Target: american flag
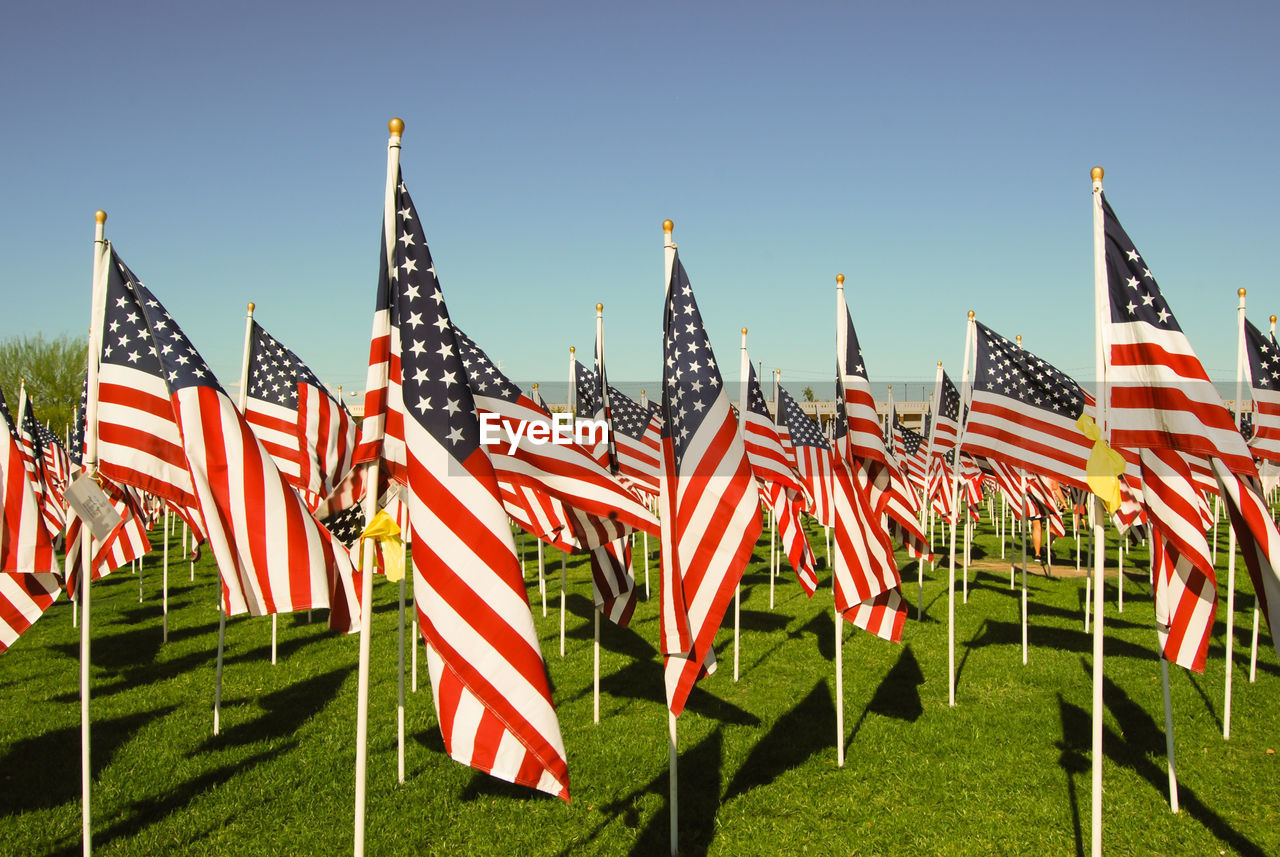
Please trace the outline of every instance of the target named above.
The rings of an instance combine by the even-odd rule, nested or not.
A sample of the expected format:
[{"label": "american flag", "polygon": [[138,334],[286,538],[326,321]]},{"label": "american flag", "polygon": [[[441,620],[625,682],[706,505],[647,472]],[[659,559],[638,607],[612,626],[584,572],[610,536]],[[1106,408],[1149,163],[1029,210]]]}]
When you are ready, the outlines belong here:
[{"label": "american flag", "polygon": [[925,454],[926,448],[924,435],[903,425],[895,413],[892,424],[894,451],[909,483],[921,492],[927,487]]},{"label": "american flag", "polygon": [[951,496],[952,469],[955,462],[954,449],[958,435],[961,402],[959,393],[944,370],[935,391],[933,412],[930,416],[930,430],[928,446],[928,483],[927,498],[944,518],[948,520],[952,517]]},{"label": "american flag", "polygon": [[800,514],[809,498],[802,479],[792,466],[793,457],[783,446],[765,402],[755,370],[748,359],[748,369],[744,440],[749,462],[755,475],[763,484],[763,495],[776,515],[779,539],[800,583],[811,597],[817,586],[816,561],[803,530]]},{"label": "american flag", "polygon": [[0,513],[4,527],[0,532],[0,652],[6,651],[43,613],[58,597],[60,585],[57,561],[49,534],[42,524],[40,512],[20,451],[20,441],[3,395],[0,390],[0,442],[4,445],[0,452]]},{"label": "american flag", "polygon": [[533,443],[526,437],[513,446],[508,439],[507,430],[550,422],[553,417],[521,392],[471,339],[454,325],[453,329],[472,395],[479,414],[495,414],[504,424],[497,443],[486,446],[508,513],[534,535],[562,547],[566,543],[591,553],[596,603],[608,617],[625,626],[634,610],[636,594],[627,556],[617,544],[637,528],[657,535],[658,523],[640,501],[578,444]]},{"label": "american flag", "polygon": [[767,484],[777,483],[787,490],[805,496],[806,489],[791,464],[791,458],[783,447],[773,419],[767,407],[755,369],[748,360],[747,405],[743,422],[745,447],[752,470],[758,479]]},{"label": "american flag", "polygon": [[[185,338],[168,319],[157,318],[154,339],[130,285],[136,279],[113,252],[107,271],[105,316],[102,321],[97,417],[98,467],[104,477],[119,484],[133,486],[170,502],[176,509],[191,510],[199,507],[183,447],[183,440],[169,396],[160,357],[181,357],[189,362],[191,356],[174,351]],[[198,518],[187,522],[203,533],[204,527]]]},{"label": "american flag", "polygon": [[343,404],[331,395],[308,366],[254,320],[251,324],[248,382],[245,416],[276,463],[280,471],[314,508],[333,491],[351,466],[356,434],[355,423]]},{"label": "american flag", "polygon": [[1043,474],[1076,487],[1086,487],[1086,465],[1094,443],[1077,427],[1077,421],[1086,411],[1093,416],[1092,399],[1075,381],[1039,357],[998,334],[976,321],[976,366],[971,405],[965,429],[964,447],[967,454],[1006,462],[1035,474]]},{"label": "american flag", "polygon": [[805,487],[809,504],[806,510],[824,526],[831,526],[834,521],[833,478],[834,453],[829,442],[823,437],[817,425],[800,407],[791,395],[783,388],[779,388],[780,409],[786,424],[797,470]]},{"label": "american flag", "polygon": [[844,346],[839,356],[838,372],[846,420],[848,452],[846,458],[852,463],[863,461],[885,463],[887,459],[882,429],[878,417],[874,398],[857,335],[841,290],[840,304],[837,308],[837,346]]},{"label": "american flag", "polygon": [[57,489],[52,473],[48,470],[44,437],[45,429],[39,423],[34,412],[34,402],[24,386],[20,390],[20,400],[19,409],[22,415],[18,423],[18,436],[25,467],[38,503],[41,509],[42,520],[51,538],[55,538],[65,527],[65,509],[61,503],[61,494]]},{"label": "american flag", "polygon": [[854,625],[891,641],[899,641],[905,620],[905,604],[900,594],[900,580],[888,531],[882,526],[870,502],[870,490],[865,469],[836,462],[833,467],[834,528],[833,535],[835,559],[832,563],[836,610]]},{"label": "american flag", "polygon": [[1248,447],[1178,324],[1155,279],[1101,192],[1094,201],[1100,208],[1104,227],[1107,282],[1104,334],[1112,446],[1140,450],[1143,491],[1155,536],[1165,540],[1166,556],[1156,580],[1157,617],[1165,638],[1164,657],[1195,670],[1202,669],[1216,610],[1216,587],[1210,555],[1204,537],[1203,516],[1195,472],[1207,460],[1229,511],[1262,610],[1273,630],[1267,605],[1280,588],[1274,556],[1280,549],[1280,537],[1260,495],[1256,467]]},{"label": "american flag", "polygon": [[664,308],[663,450],[661,538],[663,575],[661,627],[669,710],[679,716],[698,677],[715,669],[714,637],[762,529],[758,492],[692,288],[678,255],[674,253]]},{"label": "american flag", "polygon": [[608,386],[611,432],[619,476],[626,484],[648,496],[656,496],[659,490],[659,474],[661,458],[661,433],[656,416],[613,386]]},{"label": "american flag", "polygon": [[25,574],[58,573],[59,569],[51,538],[42,521],[40,507],[24,461],[20,436],[0,390],[0,420],[4,420],[0,432],[0,442],[5,446],[0,452],[0,479],[3,489],[0,499],[4,527],[0,534],[0,572]]},{"label": "american flag", "polygon": [[48,485],[60,507],[65,508],[65,490],[68,484],[72,469],[71,462],[61,440],[46,426],[37,426],[37,437],[43,446],[44,454],[45,471],[48,477]]},{"label": "american flag", "polygon": [[127,346],[139,361],[167,391],[168,418],[180,432],[181,450],[204,524],[203,530],[219,567],[227,613],[259,615],[313,608],[331,607],[330,625],[351,632],[359,623],[351,565],[345,550],[313,517],[293,487],[287,482],[190,341],[152,293],[113,255],[114,287],[108,291],[107,328],[128,339]]},{"label": "american flag", "polygon": [[[99,486],[122,519],[102,542],[91,535],[90,554],[91,558],[92,580],[97,580],[114,570],[149,553],[151,546],[147,533],[146,515],[141,498],[135,489],[119,486],[109,480],[99,478]],[[72,509],[68,509],[66,547],[67,589],[73,596],[78,590],[78,584],[82,569],[81,551],[82,547],[82,522]]]},{"label": "american flag", "polygon": [[1250,383],[1254,408],[1252,415],[1252,436],[1249,442],[1252,452],[1256,457],[1280,463],[1280,348],[1273,335],[1262,333],[1246,319],[1245,324],[1245,340]]},{"label": "american flag", "polygon": [[482,449],[475,400],[419,218],[402,180],[397,175],[389,225],[390,248],[384,246],[376,304],[366,416],[361,446],[391,464],[408,487],[415,593],[419,621],[426,643],[436,711],[446,750],[453,759],[499,778],[568,798],[569,782],[566,756],[518,558],[490,456]]}]

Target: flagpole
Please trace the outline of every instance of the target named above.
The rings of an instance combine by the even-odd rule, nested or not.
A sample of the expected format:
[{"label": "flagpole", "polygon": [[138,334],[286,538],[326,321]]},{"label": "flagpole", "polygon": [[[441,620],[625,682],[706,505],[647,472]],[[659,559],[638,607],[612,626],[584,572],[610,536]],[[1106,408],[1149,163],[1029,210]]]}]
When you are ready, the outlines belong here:
[{"label": "flagpole", "polygon": [[[87,372],[83,463],[86,476],[97,480],[98,430],[97,426],[99,360],[105,311],[107,267],[109,263],[109,246],[104,237],[105,212],[99,209],[95,214],[94,260],[91,299],[91,321],[87,352]],[[82,850],[84,857],[90,857],[92,841],[91,794],[92,775],[90,757],[90,654],[92,551],[92,538],[88,521],[82,523],[80,552],[81,570],[78,591],[80,606],[80,683],[82,826]]]},{"label": "flagpole", "polygon": [[[601,398],[600,406],[610,424],[609,431],[612,429],[608,401],[608,385],[605,373],[603,327],[602,313],[603,305],[599,301],[596,305],[596,334],[597,374],[600,382]],[[593,723],[599,724],[600,626],[601,605],[595,603],[593,614]],[[613,453],[613,445],[611,437],[607,442],[608,452]],[[609,469],[614,467],[614,456],[610,453]]]},{"label": "flagpole", "polygon": [[[770,610],[775,609],[775,588],[776,578],[780,568],[780,546],[775,546],[777,522],[776,510],[770,508],[769,512],[770,532]],[[775,429],[780,423],[780,398],[779,391],[781,370],[774,370],[774,410],[773,414]],[[775,558],[775,547],[779,551]]]},{"label": "flagpole", "polygon": [[[370,648],[372,618],[374,551],[361,548],[360,554],[363,568],[358,678],[353,852],[355,857],[363,857],[365,836]],[[399,159],[404,122],[397,117],[388,122],[387,168],[384,201],[384,242],[387,265],[393,264],[395,245],[396,214],[394,202],[399,171]],[[377,511],[380,459],[375,458],[370,464],[368,486],[363,502],[366,526],[371,522]]]},{"label": "flagpole", "polygon": [[[958,514],[958,495],[960,471],[960,453],[967,420],[964,405],[970,374],[969,366],[975,332],[974,322],[975,312],[970,309],[967,320],[962,373],[961,402],[958,418],[958,428],[954,451],[953,475],[950,495],[951,499],[952,517],[950,524],[949,572],[948,593],[948,700],[951,707],[955,707],[955,570],[956,548],[956,525]],[[939,362],[939,383],[941,378],[941,366]],[[936,430],[937,420],[935,416],[933,429]]]},{"label": "flagpole", "polygon": [[[566,617],[566,554],[562,552],[560,583],[560,657],[565,657]],[[569,350],[569,408],[574,436],[576,436],[576,348],[572,345]]]},{"label": "flagpole", "polygon": [[[541,601],[542,615],[545,619],[547,615],[546,592],[544,551],[542,538],[535,539],[537,546],[538,582]],[[535,400],[541,403],[541,397],[539,394],[539,385],[535,383],[532,387]]]},{"label": "flagpole", "polygon": [[168,581],[169,559],[169,530],[170,512],[169,507],[166,503],[163,527],[164,538],[163,551],[162,596],[162,642],[167,643],[168,633]]},{"label": "flagpole", "polygon": [[[1234,526],[1228,526],[1228,537],[1227,622],[1226,627],[1223,725],[1223,739],[1229,740],[1232,708],[1235,592],[1235,573],[1237,540]],[[1238,332],[1235,403],[1235,421],[1238,429],[1241,424],[1241,409],[1243,369],[1245,359],[1244,326],[1246,299],[1246,288],[1238,288],[1237,323]]]},{"label": "flagpole", "polygon": [[[670,699],[668,695],[669,780],[669,806],[670,852],[673,857],[678,853],[678,751],[677,718],[670,708]],[[669,219],[663,221],[664,245],[664,292],[669,289],[675,261],[676,247],[672,239],[673,222]],[[664,477],[661,487],[664,491],[674,490],[674,486],[667,485]],[[664,533],[669,532],[668,516],[664,514]],[[671,585],[671,580],[665,578],[662,585]],[[664,541],[665,550],[670,550],[671,546]]]},{"label": "flagpole", "polygon": [[[738,432],[745,446],[745,427],[748,391],[748,377],[750,370],[747,342],[748,327],[742,327],[741,334],[740,392],[738,407]],[[735,586],[734,599],[734,666],[733,679],[735,683],[739,680],[740,650],[740,602],[741,584],[740,580]]]},{"label": "flagpole", "polygon": [[[931,487],[932,485],[931,472],[934,466],[933,453],[938,419],[937,408],[941,398],[942,382],[944,374],[942,361],[938,361],[935,382],[935,388],[930,397],[929,411],[930,415],[930,425],[925,466],[925,505],[928,510],[929,524],[929,540],[932,545],[936,518],[933,507]],[[920,608],[922,606],[923,568],[920,567],[919,584]],[[935,561],[931,559],[930,566],[932,572],[936,566]]]},{"label": "flagpole", "polygon": [[[845,762],[845,713],[843,683],[843,630],[842,618],[835,597],[835,584],[838,572],[834,566],[839,555],[837,538],[837,551],[828,554],[828,562],[832,570],[835,672],[837,719],[837,764],[842,768]],[[842,395],[844,377],[847,369],[845,357],[847,350],[847,325],[848,312],[844,294],[844,273],[836,275],[837,291],[836,301],[838,386],[837,395]],[[841,459],[838,454],[834,467],[852,467],[851,462]]]},{"label": "flagpole", "polygon": [[[1093,502],[1095,512],[1093,526],[1094,535],[1093,636],[1092,782],[1091,805],[1091,850],[1093,857],[1102,857],[1102,843],[1103,679],[1104,581],[1105,561],[1104,538],[1104,518],[1101,498],[1095,495]],[[1100,166],[1091,170],[1092,186],[1095,298],[1095,318],[1096,402],[1098,422],[1104,440],[1109,441],[1107,397],[1103,315],[1109,305],[1105,253],[1105,233],[1102,204],[1102,180],[1105,172]]]},{"label": "flagpole", "polygon": [[[646,596],[646,601],[651,600],[650,575],[650,563],[648,533],[646,530],[643,535]],[[647,415],[649,413],[647,396],[643,388],[641,394],[641,403]]]}]

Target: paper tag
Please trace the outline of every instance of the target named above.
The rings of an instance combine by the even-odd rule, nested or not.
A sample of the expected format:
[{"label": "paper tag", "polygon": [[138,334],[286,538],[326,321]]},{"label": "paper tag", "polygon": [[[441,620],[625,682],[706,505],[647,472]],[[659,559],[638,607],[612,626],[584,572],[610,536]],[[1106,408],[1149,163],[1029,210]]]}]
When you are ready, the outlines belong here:
[{"label": "paper tag", "polygon": [[68,488],[65,493],[65,498],[78,517],[88,525],[95,539],[102,543],[124,519],[112,504],[110,499],[92,479],[85,476],[82,471],[76,471]]}]

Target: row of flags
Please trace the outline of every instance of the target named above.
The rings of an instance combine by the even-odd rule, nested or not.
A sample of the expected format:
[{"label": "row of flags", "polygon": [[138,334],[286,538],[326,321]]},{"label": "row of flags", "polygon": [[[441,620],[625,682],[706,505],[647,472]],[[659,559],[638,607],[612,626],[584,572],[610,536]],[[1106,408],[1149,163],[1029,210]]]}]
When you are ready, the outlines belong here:
[{"label": "row of flags", "polygon": [[[1152,530],[1157,621],[1168,660],[1203,670],[1217,590],[1205,537],[1208,490],[1226,502],[1264,613],[1280,595],[1280,539],[1262,496],[1254,457],[1280,458],[1280,368],[1276,340],[1247,327],[1255,409],[1251,448],[1212,387],[1149,271],[1104,200],[1109,317],[1104,320],[1108,385],[1103,403],[1047,362],[974,320],[974,380],[964,396],[940,366],[932,410],[921,433],[904,427],[893,412],[881,427],[850,309],[837,289],[836,418],[827,438],[775,379],[772,413],[745,350],[739,413],[735,413],[686,271],[668,231],[660,401],[636,402],[608,384],[601,332],[592,369],[572,360],[573,417],[601,420],[612,429],[595,444],[556,444],[482,443],[480,419],[493,416],[504,428],[553,419],[544,402],[521,391],[452,320],[416,208],[397,170],[389,199],[361,427],[300,358],[250,318],[241,401],[233,402],[171,315],[107,243],[96,291],[85,401],[69,454],[35,421],[25,400],[16,419],[0,404],[5,423],[0,646],[8,646],[79,573],[86,544],[95,578],[149,551],[146,523],[158,503],[178,514],[217,559],[225,613],[258,615],[328,607],[333,628],[350,633],[360,625],[360,575],[352,556],[370,508],[391,512],[408,533],[418,622],[426,643],[438,721],[449,756],[480,771],[568,799],[567,759],[509,521],[551,545],[590,555],[595,606],[618,625],[628,623],[637,599],[628,538],[636,531],[662,536],[661,640],[669,711],[679,716],[697,679],[715,670],[714,638],[762,530],[762,509],[769,509],[796,577],[810,596],[818,586],[815,557],[803,533],[802,514],[832,529],[834,602],[840,618],[890,641],[900,640],[906,615],[894,545],[924,560],[934,553],[920,521],[930,508],[951,519],[959,513],[955,485],[972,515],[988,484],[1011,496],[1018,517],[1049,517],[1051,532],[1064,533],[1055,486],[1095,491],[1099,446],[1087,427],[1103,422],[1122,461],[1114,471],[1119,526],[1143,523]],[[121,521],[101,544],[90,538],[63,498],[77,466],[96,479]],[[68,540],[66,571],[58,567],[52,540],[62,531]]]}]

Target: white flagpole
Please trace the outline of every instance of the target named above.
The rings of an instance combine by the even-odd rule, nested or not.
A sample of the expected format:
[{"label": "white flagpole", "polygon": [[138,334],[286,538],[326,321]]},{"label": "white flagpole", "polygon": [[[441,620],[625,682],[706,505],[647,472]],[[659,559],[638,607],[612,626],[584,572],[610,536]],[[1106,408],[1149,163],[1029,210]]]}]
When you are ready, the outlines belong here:
[{"label": "white flagpole", "polygon": [[405,781],[405,665],[406,643],[405,637],[406,591],[406,577],[402,576],[399,582],[398,593],[398,650],[397,673],[398,694],[397,703],[397,762],[398,782],[402,785]]},{"label": "white flagpole", "polygon": [[[669,774],[670,849],[672,857],[676,856],[678,849],[678,756],[677,717],[671,712],[668,699]],[[675,261],[676,247],[672,239],[673,222],[669,219],[663,221],[664,243],[664,292],[669,289]],[[668,486],[664,478],[662,488],[666,490],[674,490],[674,486]]]},{"label": "white flagpole", "polygon": [[[1093,857],[1102,857],[1102,834],[1103,686],[1104,573],[1105,569],[1104,532],[1104,516],[1100,498],[1094,496],[1094,592],[1092,750],[1091,832],[1091,850]],[[1095,300],[1096,405],[1098,421],[1105,439],[1109,439],[1104,338],[1103,314],[1108,306],[1104,223],[1102,205],[1102,180],[1104,172],[1100,166],[1092,169]]]},{"label": "white flagpole", "polygon": [[[738,408],[738,433],[745,445],[745,427],[748,391],[749,357],[747,351],[747,327],[743,327],[741,331],[740,364],[740,390]],[[734,600],[734,662],[733,681],[738,682],[740,673],[740,601],[741,585],[740,580],[735,587]]]},{"label": "white flagpole", "polygon": [[[373,600],[374,551],[361,548],[360,554],[363,564],[362,600],[358,676],[354,819],[354,857],[363,857],[365,836],[370,652]],[[384,202],[384,239],[387,264],[393,264],[395,245],[396,215],[394,201],[397,188],[401,142],[404,124],[400,118],[394,118],[388,122],[389,137],[387,152],[387,167]],[[366,524],[371,522],[377,511],[380,460],[376,459],[370,464],[368,488],[363,502]]]},{"label": "white flagpole", "polygon": [[[975,336],[974,311],[970,310],[968,314],[962,370],[961,402],[957,437],[954,449],[954,461],[951,491],[951,507],[953,512],[950,528],[948,597],[948,702],[951,707],[955,707],[955,592],[956,522],[959,514],[958,501],[960,470],[960,453],[966,425],[965,402],[970,374],[969,364]],[[939,362],[939,384],[941,377],[941,366]],[[942,400],[939,393],[938,401]]]},{"label": "white flagpole", "polygon": [[[535,539],[537,552],[538,580],[539,593],[541,598],[542,616],[545,618],[547,614],[546,595],[545,566],[543,542],[541,538]],[[539,385],[535,383],[532,387],[535,400],[540,400],[539,389]]]},{"label": "white flagpole", "polygon": [[[776,510],[770,509],[768,514],[770,529],[770,610],[775,609],[775,591],[776,577],[780,571],[781,545],[776,543],[777,518]],[[774,370],[774,423],[775,427],[779,425],[781,421],[779,388],[781,370]]]},{"label": "white flagpole", "polygon": [[[843,621],[835,600],[836,556],[829,553],[829,564],[832,570],[833,604],[837,722],[837,755],[838,767],[843,767],[845,760],[843,672]],[[847,335],[846,322],[848,314],[843,288],[845,277],[842,273],[836,275],[837,289],[836,322],[837,332],[836,348],[838,370],[842,387],[846,371],[845,356],[847,349]],[[835,467],[848,466],[846,462],[836,462]]]},{"label": "white flagpole", "polygon": [[[1227,613],[1225,648],[1225,661],[1223,731],[1224,740],[1229,739],[1232,707],[1233,663],[1234,656],[1235,568],[1237,541],[1234,526],[1228,526],[1228,552]],[[1242,384],[1245,358],[1244,333],[1244,323],[1246,299],[1246,289],[1238,288],[1237,320],[1238,338],[1236,374],[1235,415],[1237,429],[1241,423]]]},{"label": "white flagpole", "polygon": [[[98,391],[99,357],[103,332],[107,268],[109,264],[109,247],[104,237],[105,212],[100,210],[95,213],[94,259],[91,304],[91,321],[87,353],[87,392],[84,424],[85,444],[83,463],[86,474],[91,478],[96,477],[98,448]],[[80,604],[80,682],[82,824],[82,849],[84,857],[90,857],[92,844],[90,737],[90,654],[92,551],[92,538],[87,521],[82,524],[80,553],[81,571],[78,589]]]},{"label": "white flagpole", "polygon": [[[560,581],[560,657],[565,657],[566,615],[566,555],[562,553]],[[576,382],[576,349],[572,345],[569,350],[569,409],[571,420],[574,424],[572,429],[576,437],[576,415],[577,405]]]},{"label": "white flagpole", "polygon": [[[650,564],[648,532],[643,533],[644,558],[646,597],[646,601],[651,600],[650,577],[649,570]],[[649,413],[648,402],[646,392],[643,388],[641,394],[641,404],[647,414]]]},{"label": "white flagpole", "polygon": [[1118,538],[1118,577],[1117,581],[1118,595],[1118,613],[1123,613],[1124,554],[1125,544],[1125,534],[1119,533],[1119,529],[1117,526]]},{"label": "white flagpole", "polygon": [[[602,315],[603,305],[599,301],[596,305],[596,351],[598,363],[596,368],[601,385],[601,406],[608,421],[610,415],[607,379],[605,373],[603,327]],[[599,724],[600,624],[600,616],[602,609],[600,605],[594,605],[593,626],[593,723]],[[610,435],[608,442],[610,457],[610,466],[614,466],[613,443]],[[608,430],[612,431],[611,424]]]},{"label": "white flagpole", "polygon": [[[1168,792],[1171,812],[1176,814],[1179,810],[1178,788],[1177,784],[1175,742],[1170,686],[1169,665],[1164,655],[1161,651],[1158,656],[1160,661],[1161,669],[1162,697],[1164,712],[1166,735],[1166,749],[1168,776]],[[1154,581],[1154,557],[1152,556],[1150,569],[1151,577]]]},{"label": "white flagpole", "polygon": [[[1021,542],[1022,564],[1021,622],[1022,650],[1022,662],[1024,666],[1028,663],[1028,597],[1026,571],[1027,558],[1026,543],[1026,536],[1028,516],[1024,514]],[[1026,497],[1028,489],[1025,469],[1019,467],[1019,472],[1023,497],[1023,508],[1025,513],[1027,509]]]},{"label": "white flagpole", "polygon": [[168,631],[168,581],[169,559],[169,531],[170,511],[167,504],[165,510],[163,530],[164,534],[163,556],[162,593],[162,641],[167,643]]}]

